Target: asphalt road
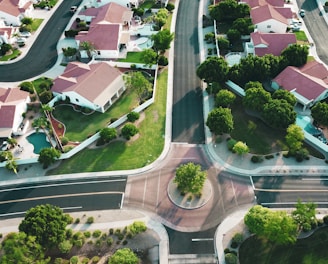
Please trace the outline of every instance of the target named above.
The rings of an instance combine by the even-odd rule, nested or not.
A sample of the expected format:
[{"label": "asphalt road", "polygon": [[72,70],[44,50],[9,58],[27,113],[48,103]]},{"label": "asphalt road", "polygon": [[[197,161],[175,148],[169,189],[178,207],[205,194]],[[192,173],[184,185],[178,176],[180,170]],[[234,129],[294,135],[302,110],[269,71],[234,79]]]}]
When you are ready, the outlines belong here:
[{"label": "asphalt road", "polygon": [[201,81],[196,75],[196,70],[199,62],[198,28],[197,30],[198,23],[197,19],[199,1],[180,0],[176,23],[174,46],[173,101],[172,126],[172,142],[204,143],[205,139],[204,130],[204,123]]},{"label": "asphalt road", "polygon": [[4,64],[0,65],[0,82],[9,82],[22,81],[34,77],[43,73],[52,68],[56,61],[58,56],[56,47],[58,41],[72,16],[69,11],[71,6],[80,4],[82,0],[64,0],[50,19],[24,58],[12,64]]},{"label": "asphalt road", "polygon": [[317,53],[320,59],[328,66],[328,60],[327,39],[328,27],[319,10],[317,4],[316,0],[297,0],[298,6],[306,11],[305,16],[303,19],[307,28],[310,33],[312,38],[315,43]]},{"label": "asphalt road", "polygon": [[328,202],[328,177],[306,176],[301,176],[283,176],[267,177],[269,176],[261,177],[252,177],[254,184],[256,197],[258,203],[268,207],[281,208],[287,208],[294,207],[294,206],[300,198],[303,202],[315,202],[318,206],[327,208]]},{"label": "asphalt road", "polygon": [[103,177],[105,178],[88,179],[76,181],[67,181],[55,182],[33,185],[8,186],[0,189],[0,218],[7,218],[21,216],[30,208],[40,204],[50,203],[65,209],[67,212],[78,211],[101,210],[117,209],[121,207],[126,184],[126,177]]}]

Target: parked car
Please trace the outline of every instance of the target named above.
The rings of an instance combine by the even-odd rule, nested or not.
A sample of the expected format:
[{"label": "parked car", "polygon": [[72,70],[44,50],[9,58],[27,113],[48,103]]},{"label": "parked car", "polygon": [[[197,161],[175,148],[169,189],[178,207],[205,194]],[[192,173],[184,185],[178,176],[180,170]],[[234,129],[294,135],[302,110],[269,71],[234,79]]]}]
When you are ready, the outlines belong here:
[{"label": "parked car", "polygon": [[292,19],[291,21],[291,25],[302,26],[302,21],[297,19]]},{"label": "parked car", "polygon": [[292,31],[295,32],[300,31],[300,26],[298,25],[293,24],[289,26]]},{"label": "parked car", "polygon": [[71,6],[70,11],[71,13],[75,13],[77,10],[77,6]]},{"label": "parked car", "polygon": [[23,31],[25,32],[20,32],[18,33],[19,37],[22,37],[27,38],[31,36],[31,33],[27,31]]},{"label": "parked car", "polygon": [[305,15],[305,10],[301,9],[299,12],[299,15],[302,17],[306,16]]},{"label": "parked car", "polygon": [[4,151],[8,150],[8,142],[6,141],[4,141],[1,146],[1,150]]}]

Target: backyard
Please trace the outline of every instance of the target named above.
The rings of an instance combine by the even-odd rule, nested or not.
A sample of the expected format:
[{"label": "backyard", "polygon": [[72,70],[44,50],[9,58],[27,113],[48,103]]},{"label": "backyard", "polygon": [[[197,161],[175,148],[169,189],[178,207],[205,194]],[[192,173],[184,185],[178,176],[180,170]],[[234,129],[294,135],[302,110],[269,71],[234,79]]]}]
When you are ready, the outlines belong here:
[{"label": "backyard", "polygon": [[239,258],[240,264],[252,264],[256,263],[267,264],[282,264],[291,263],[314,264],[322,264],[327,263],[328,257],[328,251],[325,249],[328,242],[328,227],[324,227],[319,229],[311,236],[305,239],[300,239],[293,245],[289,245],[279,246],[268,242],[255,236],[252,236],[242,243],[239,250]]},{"label": "backyard", "polygon": [[118,170],[126,170],[139,168],[151,163],[158,158],[162,151],[164,146],[165,124],[166,104],[167,82],[167,70],[165,70],[158,76],[155,103],[145,110],[145,118],[139,125],[139,137],[133,141],[116,140],[104,147],[83,150],[68,160],[62,161],[59,167],[47,172],[48,175],[68,173],[79,172],[105,171]]}]

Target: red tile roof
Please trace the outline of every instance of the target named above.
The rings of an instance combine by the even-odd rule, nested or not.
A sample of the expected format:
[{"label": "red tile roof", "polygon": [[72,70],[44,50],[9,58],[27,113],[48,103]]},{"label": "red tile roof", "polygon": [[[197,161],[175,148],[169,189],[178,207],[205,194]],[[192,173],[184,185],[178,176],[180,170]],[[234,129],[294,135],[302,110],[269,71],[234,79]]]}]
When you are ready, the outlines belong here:
[{"label": "red tile roof", "polygon": [[282,13],[283,13],[281,9],[280,8],[276,8],[270,5],[264,5],[266,6],[262,6],[256,7],[251,9],[250,14],[253,24],[255,24],[255,25],[268,20],[273,19],[285,24],[288,24],[288,20],[287,19]]},{"label": "red tile roof", "polygon": [[14,120],[15,116],[16,106],[14,105],[2,105],[4,106],[0,106],[0,128],[13,128]]},{"label": "red tile roof", "polygon": [[[119,45],[120,29],[120,25],[118,24],[97,24],[95,25],[90,27],[90,28],[87,34],[81,33],[82,34],[79,33],[75,38],[81,42],[87,41],[93,43],[96,49],[99,50],[118,50]],[[103,33],[106,32],[106,34]]]},{"label": "red tile roof", "polygon": [[314,61],[299,68],[291,66],[288,67],[277,76],[273,81],[274,81],[285,90],[291,91],[295,90],[295,92],[301,95],[305,98],[309,100],[314,100],[325,91],[328,91],[328,81],[327,83],[328,72],[326,68],[321,64],[315,61]]},{"label": "red tile roof", "polygon": [[98,7],[99,10],[95,18],[92,22],[94,24],[104,23],[119,24],[124,24],[125,22],[129,22],[132,18],[133,17],[133,13],[129,8],[125,7],[113,2],[110,3],[99,8]]},{"label": "red tile roof", "polygon": [[16,17],[25,12],[32,4],[32,2],[28,1],[23,7],[19,6],[19,1],[17,0],[0,0],[0,10],[6,13]]},{"label": "red tile roof", "polygon": [[276,7],[283,7],[284,5],[284,0],[243,0],[242,2],[246,3],[247,4],[252,8],[260,6],[263,6],[268,4],[273,6]]},{"label": "red tile roof", "polygon": [[285,34],[277,33],[268,33],[255,32],[251,33],[251,38],[254,45],[255,54],[258,56],[263,56],[266,54],[272,54],[276,56],[279,56],[283,50],[289,46],[291,44],[295,44],[296,42],[296,37],[294,33],[283,33]]},{"label": "red tile roof", "polygon": [[0,88],[0,105],[3,104],[7,104],[19,101],[24,100],[29,96],[29,93],[21,90],[17,88],[10,88],[6,89],[4,88]]},{"label": "red tile roof", "polygon": [[78,62],[71,62],[68,66],[63,74],[55,79],[52,88],[52,92],[62,93],[66,92],[73,91],[92,102],[105,90],[109,87],[109,85],[119,77],[123,74],[117,69],[111,66],[107,62],[102,62],[88,65]]}]

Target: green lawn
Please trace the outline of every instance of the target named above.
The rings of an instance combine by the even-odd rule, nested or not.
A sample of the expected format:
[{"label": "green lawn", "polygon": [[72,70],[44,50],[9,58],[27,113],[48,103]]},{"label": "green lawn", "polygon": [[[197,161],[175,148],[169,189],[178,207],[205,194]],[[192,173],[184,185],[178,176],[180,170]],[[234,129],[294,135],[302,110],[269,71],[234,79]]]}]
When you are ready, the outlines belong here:
[{"label": "green lawn", "polygon": [[142,167],[154,161],[162,152],[164,144],[165,124],[166,104],[167,82],[167,69],[159,75],[157,82],[157,89],[155,103],[145,110],[145,118],[141,123],[139,127],[139,133],[140,137],[135,141],[130,142],[114,141],[105,147],[94,149],[87,149],[79,153],[68,160],[63,161],[59,167],[47,173],[49,175],[68,173],[100,171],[125,170],[133,169]]},{"label": "green lawn", "polygon": [[39,27],[43,21],[43,19],[33,19],[33,23],[31,24],[31,28],[32,32],[35,32]]},{"label": "green lawn", "polygon": [[306,42],[308,43],[308,40],[304,31],[297,31],[299,32],[294,32],[296,36],[297,41],[299,41],[303,43]]},{"label": "green lawn", "polygon": [[39,78],[33,81],[32,82],[37,93],[40,95],[40,93],[42,93],[45,89],[46,88],[40,86],[43,84],[47,86],[48,87],[50,87],[51,86],[53,82],[51,81],[53,80],[45,77],[40,77],[42,78]]},{"label": "green lawn", "polygon": [[295,245],[282,246],[278,246],[253,236],[247,239],[241,246],[239,250],[239,258],[240,264],[252,264],[256,263],[263,264],[309,264],[324,264],[328,263],[328,251],[326,248],[328,241],[328,227],[325,227],[318,230],[311,236],[305,239],[298,240]]},{"label": "green lawn", "polygon": [[140,6],[140,8],[144,8],[142,9],[147,10],[150,9],[153,5],[154,7],[155,2],[154,0],[147,0],[143,2]]},{"label": "green lawn", "polygon": [[119,62],[123,62],[138,63],[144,63],[143,56],[142,58],[142,53],[140,52],[128,52],[127,55],[128,56],[124,59],[118,59]]},{"label": "green lawn", "polygon": [[12,60],[18,57],[21,53],[22,52],[17,49],[14,49],[12,53],[13,54],[7,55],[0,57],[0,61],[7,61]]},{"label": "green lawn", "polygon": [[137,96],[133,93],[126,91],[124,95],[117,101],[114,104],[109,110],[104,113],[95,112],[89,115],[83,115],[82,113],[74,111],[72,107],[67,105],[60,105],[56,106],[53,112],[54,117],[65,124],[66,130],[65,137],[72,141],[81,141],[85,140],[88,136],[92,135],[98,131],[98,130],[107,126],[112,118],[119,118],[125,114],[128,113],[138,105]]}]

